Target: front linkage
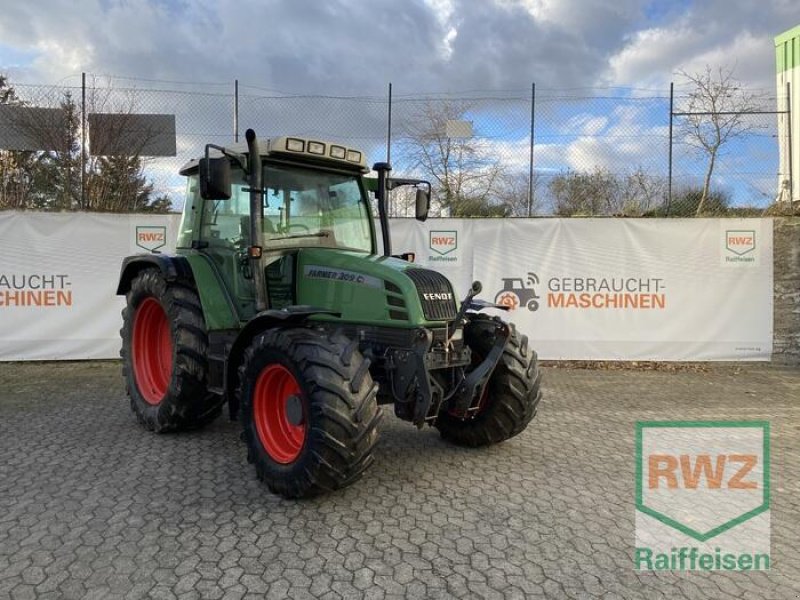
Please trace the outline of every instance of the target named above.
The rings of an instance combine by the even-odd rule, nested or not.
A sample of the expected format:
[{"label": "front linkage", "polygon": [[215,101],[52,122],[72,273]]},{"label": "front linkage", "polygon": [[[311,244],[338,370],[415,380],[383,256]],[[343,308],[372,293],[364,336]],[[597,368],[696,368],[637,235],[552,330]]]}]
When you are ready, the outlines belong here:
[{"label": "front linkage", "polygon": [[491,307],[506,310],[506,307],[475,300],[482,287],[477,280],[463,301],[455,319],[447,329],[444,341],[435,340],[434,332],[425,328],[418,328],[411,348],[390,350],[387,359],[386,368],[399,417],[410,420],[420,428],[426,423],[434,424],[443,407],[451,414],[459,415],[464,419],[471,417],[480,407],[480,400],[496,367],[501,360],[511,333],[508,325],[498,318],[479,320],[486,336],[485,324],[491,323],[491,336],[493,340],[488,352],[474,351],[464,340],[469,337],[464,331],[473,326],[475,313],[467,313]]}]

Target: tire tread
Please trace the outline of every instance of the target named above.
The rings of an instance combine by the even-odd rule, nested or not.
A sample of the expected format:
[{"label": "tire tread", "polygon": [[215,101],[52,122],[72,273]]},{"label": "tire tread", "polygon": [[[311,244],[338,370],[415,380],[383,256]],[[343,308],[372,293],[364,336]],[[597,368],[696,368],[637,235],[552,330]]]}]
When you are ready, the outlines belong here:
[{"label": "tire tread", "polygon": [[[271,329],[258,336],[247,350],[239,370],[239,397],[242,408],[243,438],[255,465],[257,476],[275,493],[288,498],[310,497],[344,487],[359,479],[374,460],[372,455],[378,436],[378,428],[382,415],[376,400],[377,387],[369,374],[369,361],[362,356],[350,339],[338,332],[328,334],[305,327]],[[305,396],[310,423],[304,448],[298,458],[290,465],[279,465],[272,460],[262,446],[254,427],[252,395],[257,377],[266,366],[278,361],[292,370]]]},{"label": "tire tread", "polygon": [[[148,429],[159,433],[200,428],[213,420],[220,414],[224,399],[220,396],[209,393],[207,388],[208,354],[208,337],[199,297],[191,282],[183,281],[167,282],[158,269],[145,269],[134,278],[126,298],[127,302],[122,312],[123,326],[120,332],[122,339],[121,355],[123,375],[132,410],[141,424]],[[134,378],[131,352],[133,321],[138,303],[151,296],[160,302],[170,320],[174,352],[173,359],[173,371],[166,395],[158,405],[150,405],[139,394]]]},{"label": "tire tread", "polygon": [[[443,410],[435,424],[444,439],[458,445],[476,447],[499,443],[522,433],[535,416],[542,396],[541,387],[541,373],[536,352],[529,347],[527,336],[519,334],[512,324],[509,340],[500,361],[489,381],[490,405],[472,419],[461,419]],[[491,342],[487,336],[479,334],[475,343],[485,354]]]}]

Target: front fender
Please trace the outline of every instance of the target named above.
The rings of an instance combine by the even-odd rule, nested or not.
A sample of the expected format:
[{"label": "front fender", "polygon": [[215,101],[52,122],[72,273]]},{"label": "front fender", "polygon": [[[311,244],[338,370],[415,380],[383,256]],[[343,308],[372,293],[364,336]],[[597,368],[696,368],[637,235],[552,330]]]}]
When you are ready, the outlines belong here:
[{"label": "front fender", "polygon": [[307,305],[300,305],[287,307],[280,309],[270,309],[260,312],[252,318],[238,334],[228,353],[225,374],[226,379],[224,387],[226,391],[231,419],[235,419],[239,409],[237,393],[239,385],[239,379],[238,370],[243,360],[245,351],[250,345],[255,337],[268,329],[275,327],[298,326],[304,322],[312,316],[321,314],[339,317],[340,313],[326,309]]}]

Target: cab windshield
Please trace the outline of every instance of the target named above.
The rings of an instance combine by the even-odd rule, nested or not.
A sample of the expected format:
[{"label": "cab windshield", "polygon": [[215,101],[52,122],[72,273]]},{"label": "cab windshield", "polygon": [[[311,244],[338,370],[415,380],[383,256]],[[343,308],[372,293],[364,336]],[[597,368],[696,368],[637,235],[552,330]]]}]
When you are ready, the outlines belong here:
[{"label": "cab windshield", "polygon": [[[267,165],[264,169],[263,228],[264,245],[268,247],[317,246],[341,248],[372,253],[372,243],[371,216],[357,176],[298,168]],[[235,195],[249,198],[246,185],[236,186]]]},{"label": "cab windshield", "polygon": [[[264,245],[266,250],[306,247],[329,247],[373,253],[372,218],[359,176],[292,167],[266,165],[264,169],[263,180],[264,187],[262,232]],[[186,247],[196,234],[209,247],[229,247],[234,250],[249,246],[250,200],[249,187],[244,172],[235,167],[232,171],[232,194],[230,200],[208,200],[202,203],[202,212],[199,232],[193,232],[194,219],[187,219],[185,210],[179,243],[180,247]],[[190,177],[187,198],[193,211],[199,200],[199,188],[197,175]]]}]

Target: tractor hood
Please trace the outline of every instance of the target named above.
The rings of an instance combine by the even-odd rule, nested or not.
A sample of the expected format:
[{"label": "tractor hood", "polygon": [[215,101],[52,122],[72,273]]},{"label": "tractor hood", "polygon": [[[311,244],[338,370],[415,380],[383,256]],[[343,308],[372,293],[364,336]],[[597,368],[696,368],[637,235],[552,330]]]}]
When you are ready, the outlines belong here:
[{"label": "tractor hood", "polygon": [[379,326],[412,327],[436,324],[454,319],[457,313],[456,300],[451,283],[441,274],[395,258],[334,249],[308,248],[298,251],[297,290],[298,303],[321,307],[339,312],[342,320]]}]

